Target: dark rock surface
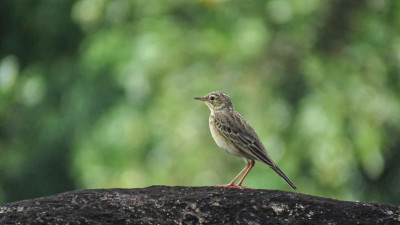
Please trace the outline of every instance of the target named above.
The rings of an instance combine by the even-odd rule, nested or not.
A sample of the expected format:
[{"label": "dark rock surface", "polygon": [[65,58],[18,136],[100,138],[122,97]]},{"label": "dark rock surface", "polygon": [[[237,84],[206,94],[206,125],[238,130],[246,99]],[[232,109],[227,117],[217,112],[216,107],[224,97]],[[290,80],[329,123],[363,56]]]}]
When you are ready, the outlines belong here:
[{"label": "dark rock surface", "polygon": [[371,203],[349,202],[311,196],[290,192],[263,190],[241,189],[228,189],[213,187],[179,187],[153,186],[148,188],[136,189],[113,189],[83,190],[73,191],[41,198],[10,203],[0,206],[0,225],[13,224],[375,224],[400,224],[400,207],[396,206]]}]

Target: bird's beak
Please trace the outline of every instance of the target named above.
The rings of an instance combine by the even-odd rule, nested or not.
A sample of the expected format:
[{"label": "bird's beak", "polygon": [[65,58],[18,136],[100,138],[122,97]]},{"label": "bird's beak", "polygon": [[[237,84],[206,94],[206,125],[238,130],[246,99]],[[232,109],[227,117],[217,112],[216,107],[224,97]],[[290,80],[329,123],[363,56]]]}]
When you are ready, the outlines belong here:
[{"label": "bird's beak", "polygon": [[208,99],[205,97],[195,97],[194,99],[196,100],[205,101]]}]

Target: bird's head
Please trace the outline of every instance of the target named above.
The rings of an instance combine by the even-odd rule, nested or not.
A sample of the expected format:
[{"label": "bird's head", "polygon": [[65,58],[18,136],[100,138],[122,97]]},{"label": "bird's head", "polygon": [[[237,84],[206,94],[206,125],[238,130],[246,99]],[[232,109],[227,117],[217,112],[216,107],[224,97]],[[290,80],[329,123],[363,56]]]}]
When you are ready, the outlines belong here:
[{"label": "bird's head", "polygon": [[206,103],[206,104],[213,113],[213,111],[226,110],[233,110],[233,107],[231,99],[228,95],[222,92],[212,92],[203,97],[195,97],[194,99],[202,101]]}]

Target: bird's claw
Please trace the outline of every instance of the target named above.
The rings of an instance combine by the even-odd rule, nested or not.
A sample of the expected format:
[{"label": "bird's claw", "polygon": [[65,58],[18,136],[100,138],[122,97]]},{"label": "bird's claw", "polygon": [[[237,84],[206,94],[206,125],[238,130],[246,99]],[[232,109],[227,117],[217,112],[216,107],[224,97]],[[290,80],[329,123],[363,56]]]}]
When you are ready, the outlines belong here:
[{"label": "bird's claw", "polygon": [[255,188],[244,186],[231,184],[228,184],[224,185],[216,185],[217,187],[226,188],[230,188],[245,189],[253,189]]}]

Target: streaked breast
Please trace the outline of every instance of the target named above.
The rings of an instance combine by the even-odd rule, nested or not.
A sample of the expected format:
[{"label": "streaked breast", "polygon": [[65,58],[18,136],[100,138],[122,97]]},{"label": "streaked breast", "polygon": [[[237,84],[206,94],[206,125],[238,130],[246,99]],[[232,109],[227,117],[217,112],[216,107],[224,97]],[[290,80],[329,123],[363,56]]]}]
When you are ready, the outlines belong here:
[{"label": "streaked breast", "polygon": [[242,157],[242,155],[240,151],[230,142],[224,137],[218,129],[215,124],[215,120],[213,115],[210,115],[209,119],[209,123],[210,131],[214,140],[218,146],[219,147],[228,153],[239,157]]}]

